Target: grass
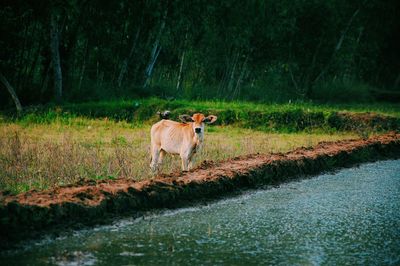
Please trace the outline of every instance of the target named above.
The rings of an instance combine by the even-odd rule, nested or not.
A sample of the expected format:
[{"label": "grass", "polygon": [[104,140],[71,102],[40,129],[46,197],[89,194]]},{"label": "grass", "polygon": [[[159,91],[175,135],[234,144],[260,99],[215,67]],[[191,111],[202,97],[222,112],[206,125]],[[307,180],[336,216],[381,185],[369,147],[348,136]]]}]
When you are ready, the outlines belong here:
[{"label": "grass", "polygon": [[[397,104],[384,104],[374,103],[368,104],[364,103],[356,104],[321,104],[308,102],[278,103],[266,103],[266,104],[241,101],[228,102],[219,100],[215,101],[201,101],[179,100],[168,101],[157,98],[149,98],[145,99],[112,101],[95,102],[91,102],[76,104],[66,104],[64,107],[71,111],[75,109],[90,109],[95,106],[98,108],[119,110],[127,108],[132,108],[137,110],[151,107],[163,109],[163,107],[174,110],[188,110],[207,111],[205,110],[222,111],[228,110],[235,111],[242,111],[246,112],[250,111],[263,112],[283,112],[300,109],[315,112],[335,112],[339,111],[360,112],[371,112],[400,117],[400,106]],[[152,116],[154,113],[154,108],[151,113]]]},{"label": "grass", "polygon": [[[19,193],[33,188],[42,189],[73,183],[81,178],[100,179],[130,178],[137,180],[151,178],[149,167],[150,125],[159,120],[155,114],[157,110],[171,110],[173,121],[181,114],[199,112],[218,115],[217,125],[207,127],[205,146],[201,154],[197,154],[197,164],[206,159],[218,161],[237,156],[255,153],[285,152],[301,146],[312,146],[321,141],[332,141],[343,139],[362,137],[381,132],[400,128],[400,105],[380,104],[338,105],[321,105],[310,103],[260,104],[245,102],[201,101],[174,100],[170,101],[154,98],[123,101],[91,102],[58,106],[44,106],[30,107],[19,117],[3,111],[0,117],[0,190],[8,190],[13,193]],[[391,117],[382,119],[373,119],[373,124],[362,124],[363,122],[341,117],[338,113],[343,111],[353,113],[372,112]],[[166,173],[180,169],[180,157],[167,156],[161,171]]]},{"label": "grass", "polygon": [[[157,98],[110,101],[91,102],[79,103],[66,103],[61,106],[56,106],[52,105],[28,107],[23,115],[17,119],[17,121],[29,123],[48,123],[58,119],[63,119],[67,124],[70,119],[82,116],[92,118],[106,118],[118,121],[124,120],[136,123],[140,123],[151,120],[154,116],[156,110],[163,110],[168,109],[172,111],[175,116],[186,112],[188,113],[196,111],[203,112],[214,112],[234,115],[233,119],[248,118],[255,113],[286,113],[300,110],[304,112],[321,113],[326,116],[334,112],[351,112],[355,113],[368,112],[373,112],[378,114],[394,116],[400,119],[400,105],[396,104],[381,104],[377,103],[365,104],[320,104],[308,102],[299,102],[280,104],[273,103],[267,104],[256,103],[241,101],[232,102],[218,101],[165,100]],[[12,111],[4,112],[0,119],[6,120],[13,115]]]},{"label": "grass", "polygon": [[[80,126],[88,123],[86,118],[96,119],[100,118],[115,121],[129,122],[130,127],[142,127],[153,123],[159,119],[155,114],[157,110],[170,110],[172,114],[172,119],[177,120],[179,115],[184,113],[191,114],[195,112],[202,112],[206,114],[213,114],[218,116],[217,125],[232,125],[236,127],[255,129],[267,132],[289,133],[296,132],[305,132],[319,130],[326,132],[357,130],[361,132],[369,131],[374,132],[393,130],[400,128],[400,106],[388,104],[330,105],[321,105],[309,103],[265,104],[245,102],[201,101],[175,100],[168,101],[156,98],[149,98],[125,101],[89,102],[76,104],[66,103],[61,106],[39,106],[26,108],[23,114],[18,116],[9,112],[0,113],[0,122],[13,122],[22,126],[34,124],[45,124],[60,123],[67,126]],[[371,112],[385,116],[380,118],[361,122],[350,117],[344,119],[339,112],[356,113]]]},{"label": "grass", "polygon": [[[23,192],[33,188],[41,190],[60,185],[70,184],[82,178],[101,179],[129,178],[137,180],[151,178],[149,163],[150,124],[134,124],[123,121],[118,122],[107,119],[91,119],[76,117],[69,117],[68,121],[57,119],[49,123],[5,122],[0,123],[0,179],[0,190],[7,190],[13,193]],[[269,133],[230,126],[206,126],[205,146],[201,154],[197,155],[196,164],[206,159],[218,161],[237,156],[254,153],[285,152],[301,146],[311,146],[321,141],[354,138],[358,136],[354,133],[346,133],[302,132],[294,134],[285,134]],[[167,156],[163,165],[162,172],[166,173],[180,169],[180,160],[178,156]]]}]

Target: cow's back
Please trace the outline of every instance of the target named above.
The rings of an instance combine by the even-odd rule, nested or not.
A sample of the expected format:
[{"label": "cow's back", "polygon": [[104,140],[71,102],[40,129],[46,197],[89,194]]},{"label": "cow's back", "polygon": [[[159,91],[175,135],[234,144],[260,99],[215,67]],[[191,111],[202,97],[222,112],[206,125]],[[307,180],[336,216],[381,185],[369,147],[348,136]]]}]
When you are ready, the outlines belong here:
[{"label": "cow's back", "polygon": [[151,131],[151,143],[164,150],[169,153],[173,153],[175,154],[180,153],[181,147],[185,140],[186,136],[185,131],[190,130],[190,125],[177,122],[169,120],[161,120],[152,126]]}]

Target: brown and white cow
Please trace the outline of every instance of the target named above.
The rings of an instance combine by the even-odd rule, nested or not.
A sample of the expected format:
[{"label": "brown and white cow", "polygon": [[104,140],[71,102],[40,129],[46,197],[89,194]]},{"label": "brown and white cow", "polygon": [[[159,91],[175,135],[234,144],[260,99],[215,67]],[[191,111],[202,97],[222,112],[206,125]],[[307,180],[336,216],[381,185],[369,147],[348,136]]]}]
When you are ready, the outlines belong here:
[{"label": "brown and white cow", "polygon": [[211,115],[205,117],[202,113],[197,113],[192,116],[184,115],[178,116],[183,123],[167,120],[162,120],[153,125],[151,129],[151,156],[152,158],[150,166],[153,172],[156,172],[158,167],[161,163],[166,153],[173,154],[179,154],[182,161],[182,170],[185,171],[189,170],[192,166],[192,159],[194,154],[200,150],[204,140],[204,129],[205,123],[209,124],[213,123],[217,120],[217,116]]}]

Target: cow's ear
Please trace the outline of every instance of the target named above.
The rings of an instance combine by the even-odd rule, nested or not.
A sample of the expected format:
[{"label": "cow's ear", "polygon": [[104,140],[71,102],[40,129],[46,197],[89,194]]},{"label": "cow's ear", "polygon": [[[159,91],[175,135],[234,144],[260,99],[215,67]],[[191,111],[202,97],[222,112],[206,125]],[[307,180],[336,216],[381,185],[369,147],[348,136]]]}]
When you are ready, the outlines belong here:
[{"label": "cow's ear", "polygon": [[188,115],[180,115],[179,118],[182,122],[186,123],[189,122],[193,122],[193,119]]},{"label": "cow's ear", "polygon": [[203,120],[204,123],[210,124],[214,123],[217,119],[217,116],[213,115],[210,115],[205,118]]}]

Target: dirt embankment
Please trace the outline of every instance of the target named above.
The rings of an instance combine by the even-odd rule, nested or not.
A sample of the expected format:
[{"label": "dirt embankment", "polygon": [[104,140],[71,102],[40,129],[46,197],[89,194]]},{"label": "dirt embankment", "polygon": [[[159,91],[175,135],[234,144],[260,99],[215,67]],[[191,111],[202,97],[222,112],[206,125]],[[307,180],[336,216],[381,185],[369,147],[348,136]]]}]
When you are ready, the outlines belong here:
[{"label": "dirt embankment", "polygon": [[31,191],[17,195],[0,195],[0,237],[3,245],[28,236],[33,232],[61,225],[92,224],[105,218],[124,213],[134,214],[136,212],[153,208],[172,207],[183,201],[188,201],[217,197],[241,188],[255,187],[261,185],[274,184],[301,176],[317,174],[329,170],[354,165],[358,163],[388,158],[400,158],[400,134],[392,133],[363,140],[351,140],[335,142],[323,142],[312,148],[300,148],[285,154],[257,154],[234,158],[223,162],[217,163],[205,161],[200,167],[189,172],[160,176],[153,179],[139,182],[123,179],[111,181],[82,181],[76,184],[45,191]]},{"label": "dirt embankment", "polygon": [[400,127],[400,119],[397,117],[384,115],[373,113],[360,113],[338,112],[333,112],[328,118],[328,123],[329,127],[334,128],[338,130],[351,131],[358,131],[362,130],[369,131],[367,130],[382,131],[395,130],[397,131]]}]

